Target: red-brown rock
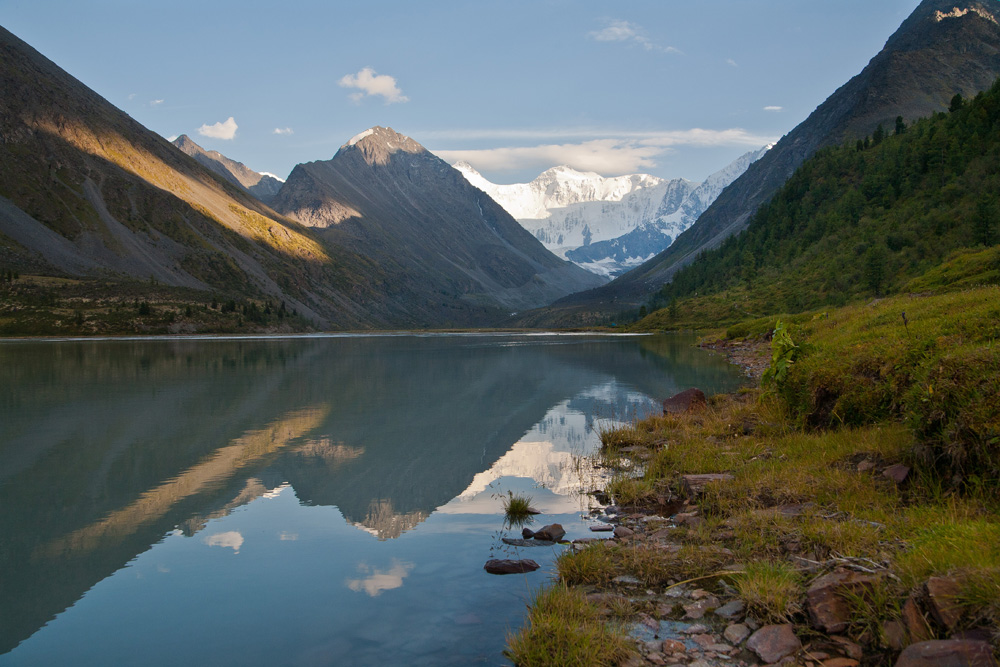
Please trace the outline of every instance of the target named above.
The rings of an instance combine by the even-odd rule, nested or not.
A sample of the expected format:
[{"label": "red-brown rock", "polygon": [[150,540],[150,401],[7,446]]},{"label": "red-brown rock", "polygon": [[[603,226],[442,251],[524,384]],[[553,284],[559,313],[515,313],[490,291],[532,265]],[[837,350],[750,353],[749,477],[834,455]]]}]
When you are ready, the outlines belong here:
[{"label": "red-brown rock", "polygon": [[926,641],[934,638],[934,634],[931,629],[915,598],[911,595],[902,606],[902,620],[907,632],[908,638],[908,643],[914,643]]},{"label": "red-brown rock", "polygon": [[962,608],[958,600],[961,589],[960,581],[950,577],[931,577],[926,583],[929,610],[935,619],[946,628],[949,633],[954,631],[958,625],[962,615]]},{"label": "red-brown rock", "polygon": [[896,663],[896,667],[996,667],[997,663],[993,657],[991,645],[987,642],[966,640],[932,640],[913,644],[903,650]]},{"label": "red-brown rock", "polygon": [[798,651],[802,646],[801,642],[794,632],[792,624],[770,625],[762,627],[753,634],[747,641],[746,646],[759,656],[766,663],[773,663]]},{"label": "red-brown rock", "polygon": [[671,397],[663,401],[663,415],[697,411],[703,409],[707,404],[706,396],[701,390],[694,388],[690,388]]},{"label": "red-brown rock", "polygon": [[534,561],[530,559],[510,560],[512,559],[491,559],[485,563],[484,568],[488,573],[501,575],[506,574],[514,574],[530,572],[537,570],[540,566]]},{"label": "red-brown rock", "polygon": [[814,581],[808,590],[806,607],[813,627],[827,633],[843,632],[848,626],[852,611],[847,601],[843,596],[847,591],[856,592],[869,588],[877,581],[876,577],[845,571],[839,571],[822,576]]}]

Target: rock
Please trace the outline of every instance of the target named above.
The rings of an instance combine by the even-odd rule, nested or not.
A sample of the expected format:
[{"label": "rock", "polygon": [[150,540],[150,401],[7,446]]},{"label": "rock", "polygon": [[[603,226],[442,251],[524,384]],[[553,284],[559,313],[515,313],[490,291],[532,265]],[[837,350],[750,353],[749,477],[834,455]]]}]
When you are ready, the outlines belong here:
[{"label": "rock", "polygon": [[697,644],[703,648],[707,648],[707,647],[716,643],[716,640],[714,636],[710,634],[699,634],[691,636],[691,639]]},{"label": "rock", "polygon": [[861,646],[845,637],[839,636],[833,636],[829,638],[849,657],[856,660],[861,660],[863,653]]},{"label": "rock", "polygon": [[696,388],[690,388],[675,395],[663,401],[663,413],[664,415],[698,411],[706,407],[707,401],[705,394],[700,390]]},{"label": "rock", "polygon": [[898,485],[902,485],[907,479],[910,472],[910,468],[902,464],[896,464],[883,469],[883,475]]},{"label": "rock", "polygon": [[665,654],[683,654],[687,652],[687,648],[681,641],[670,639],[662,641],[661,651]]},{"label": "rock", "polygon": [[712,600],[702,600],[686,605],[682,605],[685,612],[685,617],[694,620],[698,620],[704,617],[708,610],[715,606]]},{"label": "rock", "polygon": [[734,619],[742,616],[745,609],[744,603],[740,600],[733,600],[716,609],[714,613],[719,616],[728,619]]},{"label": "rock", "polygon": [[556,542],[546,540],[530,539],[520,539],[503,537],[502,541],[506,544],[519,547],[539,547],[554,546]]},{"label": "rock", "polygon": [[707,474],[681,475],[682,488],[689,497],[694,497],[700,494],[707,484],[729,481],[733,479],[732,475],[725,473],[711,473]]},{"label": "rock", "polygon": [[534,561],[530,559],[510,560],[512,559],[491,559],[486,562],[484,569],[489,573],[498,575],[524,573],[537,570],[540,566]]},{"label": "rock", "polygon": [[875,463],[869,459],[865,459],[857,464],[857,472],[862,473],[868,472],[872,470],[876,467]]},{"label": "rock", "polygon": [[522,529],[522,538],[526,539],[530,539],[534,536],[534,532],[530,529],[526,527]]},{"label": "rock", "polygon": [[781,625],[770,625],[764,626],[755,632],[747,641],[747,647],[755,653],[766,663],[773,663],[798,651],[802,646],[801,642],[794,632],[791,623]]},{"label": "rock", "polygon": [[615,537],[621,539],[627,538],[635,535],[635,532],[628,528],[624,526],[616,526],[613,531]]},{"label": "rock", "polygon": [[556,523],[545,526],[534,533],[534,539],[539,540],[546,540],[554,542],[558,542],[565,536],[566,532],[560,524]]},{"label": "rock", "polygon": [[612,580],[615,584],[634,586],[642,586],[642,581],[635,577],[628,575],[622,575],[616,577]]},{"label": "rock", "polygon": [[751,634],[751,630],[744,624],[734,624],[728,626],[724,631],[723,635],[727,641],[734,645],[739,645]]},{"label": "rock", "polygon": [[537,515],[541,514],[541,511],[533,507],[529,506],[526,511],[527,514],[532,515]]},{"label": "rock", "polygon": [[848,626],[852,610],[842,594],[847,591],[857,592],[871,587],[877,579],[873,576],[863,575],[854,572],[840,571],[821,576],[813,582],[808,591],[806,606],[813,627],[827,633],[843,632]]},{"label": "rock", "polygon": [[611,532],[615,529],[611,524],[602,523],[598,524],[594,524],[590,525],[590,530],[593,532]]},{"label": "rock", "polygon": [[904,603],[902,609],[902,620],[908,636],[908,642],[911,643],[923,642],[934,638],[934,634],[931,629],[915,598],[911,595]]},{"label": "rock", "polygon": [[690,594],[690,597],[694,600],[700,600],[708,598],[713,597],[713,594],[701,588],[693,590]]},{"label": "rock", "polygon": [[700,624],[693,624],[679,631],[683,634],[691,635],[700,634],[705,634],[710,632],[710,630],[706,625],[698,623]]},{"label": "rock", "polygon": [[932,640],[913,644],[902,651],[895,665],[900,667],[996,667],[997,664],[992,655],[992,649],[989,643],[980,641],[962,640]]},{"label": "rock", "polygon": [[949,633],[955,630],[962,616],[962,608],[958,601],[958,597],[961,591],[961,584],[957,579],[950,577],[931,577],[926,583],[929,610],[935,619],[946,628]]},{"label": "rock", "polygon": [[888,647],[894,651],[901,651],[906,645],[906,632],[903,621],[894,619],[885,622],[882,626],[882,633],[885,638]]},{"label": "rock", "polygon": [[831,658],[823,661],[822,663],[823,667],[858,667],[859,661],[854,659],[841,657],[837,658]]}]

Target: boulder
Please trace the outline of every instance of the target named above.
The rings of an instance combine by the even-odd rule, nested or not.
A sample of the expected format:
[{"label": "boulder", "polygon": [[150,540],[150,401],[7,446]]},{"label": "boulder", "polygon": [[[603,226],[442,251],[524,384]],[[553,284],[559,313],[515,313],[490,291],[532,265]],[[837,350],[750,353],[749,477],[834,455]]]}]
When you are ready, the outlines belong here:
[{"label": "boulder", "polygon": [[798,651],[802,646],[801,642],[794,632],[791,623],[781,625],[769,625],[761,627],[747,641],[747,647],[755,653],[766,663],[773,663]]},{"label": "boulder", "polygon": [[601,523],[597,524],[592,524],[589,529],[593,532],[612,532],[615,528],[610,524]]},{"label": "boulder", "polygon": [[988,642],[968,640],[932,640],[913,644],[902,651],[896,663],[896,667],[996,667],[997,663],[993,657],[991,646]]},{"label": "boulder", "polygon": [[949,633],[954,632],[962,617],[962,608],[958,600],[961,589],[960,581],[952,577],[931,577],[926,583],[927,598],[929,610],[933,616]]},{"label": "boulder", "polygon": [[530,539],[534,536],[534,532],[530,529],[526,527],[522,529],[522,538],[526,539]]},{"label": "boulder", "polygon": [[628,528],[624,526],[616,526],[613,531],[615,537],[621,539],[627,538],[632,536],[636,533]]},{"label": "boulder", "polygon": [[706,396],[702,391],[696,388],[690,388],[675,395],[663,401],[663,415],[697,411],[704,408],[707,404]]},{"label": "boulder", "polygon": [[533,537],[537,540],[546,540],[554,542],[558,542],[565,536],[566,532],[560,524],[556,523],[545,526],[534,533]]},{"label": "boulder", "polygon": [[506,574],[514,574],[530,572],[537,570],[540,566],[534,561],[530,559],[510,560],[512,559],[490,559],[485,563],[484,568],[488,573],[501,575]]},{"label": "boulder", "polygon": [[806,607],[813,627],[827,633],[839,633],[847,629],[851,616],[851,609],[843,594],[849,591],[858,592],[870,587],[877,581],[876,577],[845,571],[837,571],[817,578],[811,585],[807,593]]}]

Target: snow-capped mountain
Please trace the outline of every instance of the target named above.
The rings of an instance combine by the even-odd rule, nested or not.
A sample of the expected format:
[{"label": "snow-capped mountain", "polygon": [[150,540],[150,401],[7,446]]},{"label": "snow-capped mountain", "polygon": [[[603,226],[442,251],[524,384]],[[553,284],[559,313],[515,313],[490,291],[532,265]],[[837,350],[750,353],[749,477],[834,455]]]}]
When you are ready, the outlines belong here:
[{"label": "snow-capped mountain", "polygon": [[607,178],[592,172],[580,172],[566,166],[553,167],[529,183],[501,185],[490,182],[465,161],[454,165],[471,184],[486,192],[551,251],[597,274],[613,277],[662,251],[706,209],[725,187],[766,151],[767,147],[744,155],[700,184],[683,179],[665,180],[645,173]]}]

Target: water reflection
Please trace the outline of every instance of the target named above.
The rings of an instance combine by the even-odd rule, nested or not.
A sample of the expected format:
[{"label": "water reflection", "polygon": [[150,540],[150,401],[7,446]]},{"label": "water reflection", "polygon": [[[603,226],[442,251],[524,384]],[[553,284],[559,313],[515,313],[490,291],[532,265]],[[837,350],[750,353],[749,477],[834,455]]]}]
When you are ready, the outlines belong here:
[{"label": "water reflection", "polygon": [[[385,542],[398,541],[438,512],[441,516],[475,514],[497,480],[515,478],[546,490],[547,508],[571,511],[578,498],[564,495],[584,475],[574,457],[592,441],[594,420],[625,416],[650,407],[650,400],[694,384],[710,390],[732,387],[739,378],[721,361],[692,348],[689,340],[642,338],[475,336],[330,339],[17,343],[0,345],[0,563],[0,654],[9,651],[83,596],[85,592],[170,535],[196,535],[207,550],[246,562],[256,538],[241,527],[205,528],[258,499],[278,502],[293,496],[302,507],[336,506],[342,521]],[[397,552],[356,562],[348,574],[337,579],[345,590],[374,599],[399,592],[418,571],[416,558]],[[301,527],[288,525],[274,531],[275,543],[304,550],[308,545]]]}]

